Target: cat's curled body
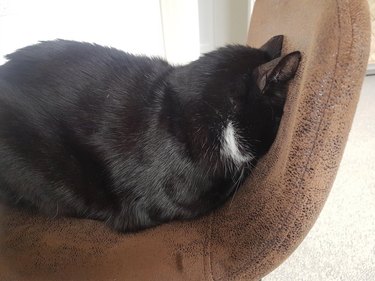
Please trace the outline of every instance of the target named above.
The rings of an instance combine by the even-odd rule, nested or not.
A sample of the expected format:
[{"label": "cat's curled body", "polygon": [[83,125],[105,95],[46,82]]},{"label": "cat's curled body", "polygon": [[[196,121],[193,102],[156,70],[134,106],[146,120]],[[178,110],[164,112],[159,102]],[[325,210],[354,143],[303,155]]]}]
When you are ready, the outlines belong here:
[{"label": "cat's curled body", "polygon": [[269,148],[275,137],[285,99],[285,85],[294,75],[300,59],[298,51],[279,59],[282,37],[278,35],[259,49],[241,46],[231,46],[214,51],[185,66],[172,66],[163,60],[132,55],[113,49],[91,44],[60,40],[45,42],[19,50],[8,56],[9,61],[0,67],[0,200],[39,211],[52,216],[73,216],[103,220],[116,229],[125,232],[138,230],[176,219],[190,219],[206,213],[220,205],[229,197],[251,167]]}]

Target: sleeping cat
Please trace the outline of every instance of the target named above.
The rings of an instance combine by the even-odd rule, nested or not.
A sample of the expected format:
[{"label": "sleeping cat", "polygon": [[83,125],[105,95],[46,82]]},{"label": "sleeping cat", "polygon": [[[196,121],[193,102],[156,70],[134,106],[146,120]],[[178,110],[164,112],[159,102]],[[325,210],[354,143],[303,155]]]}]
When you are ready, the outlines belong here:
[{"label": "sleeping cat", "polygon": [[7,56],[8,61],[0,67],[0,197],[1,201],[52,216],[70,216],[102,220],[115,229],[124,232],[137,231],[173,220],[190,219],[200,216],[220,206],[233,194],[259,158],[267,152],[275,138],[283,110],[288,81],[295,75],[301,56],[297,51],[280,58],[283,36],[275,36],[259,49],[242,46],[228,46],[209,53],[184,66],[172,66],[162,59],[131,55],[115,49],[92,44],[61,40],[44,42],[21,49]]}]

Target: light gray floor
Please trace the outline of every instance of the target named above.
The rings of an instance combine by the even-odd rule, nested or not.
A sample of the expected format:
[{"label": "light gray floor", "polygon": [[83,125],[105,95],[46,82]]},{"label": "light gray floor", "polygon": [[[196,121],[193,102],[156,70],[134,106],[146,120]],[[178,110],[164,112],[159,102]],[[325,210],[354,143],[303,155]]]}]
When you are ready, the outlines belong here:
[{"label": "light gray floor", "polygon": [[267,281],[322,280],[375,281],[375,76],[367,76],[365,81],[350,136],[338,174],[329,198],[318,220],[306,238],[289,259],[273,272],[262,280]]}]

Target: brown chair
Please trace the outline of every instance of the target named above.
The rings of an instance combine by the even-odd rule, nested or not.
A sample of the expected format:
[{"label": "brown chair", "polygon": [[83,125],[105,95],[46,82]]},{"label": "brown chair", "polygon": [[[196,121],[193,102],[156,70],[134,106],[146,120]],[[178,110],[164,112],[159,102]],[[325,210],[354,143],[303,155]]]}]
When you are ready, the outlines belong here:
[{"label": "brown chair", "polygon": [[68,219],[53,220],[42,217],[34,217],[2,206],[0,216],[0,280],[12,281],[33,280],[91,280],[258,280],[275,268],[291,254],[310,230],[323,206],[334,180],[349,133],[368,59],[370,31],[368,4],[366,0],[257,0],[247,41],[253,46],[260,46],[273,35],[285,34],[284,53],[296,50],[303,51],[303,60],[296,79],[291,85],[284,115],[277,139],[266,157],[260,162],[255,171],[236,195],[233,201],[218,211],[197,221],[170,224],[129,236],[116,234],[99,222],[86,220]]}]

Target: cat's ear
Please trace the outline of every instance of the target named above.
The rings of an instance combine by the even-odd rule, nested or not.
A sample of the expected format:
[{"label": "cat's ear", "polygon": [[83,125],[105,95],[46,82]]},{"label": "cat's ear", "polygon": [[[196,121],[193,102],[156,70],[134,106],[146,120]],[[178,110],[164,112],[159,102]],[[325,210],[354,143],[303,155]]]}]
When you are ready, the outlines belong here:
[{"label": "cat's ear", "polygon": [[277,35],[279,36],[275,36],[268,40],[260,49],[261,50],[265,52],[269,55],[271,59],[276,59],[274,58],[280,57],[283,43],[284,36],[282,35]]},{"label": "cat's ear", "polygon": [[267,86],[272,85],[281,85],[287,82],[293,78],[298,68],[301,58],[301,53],[298,51],[290,53],[283,57],[272,60],[271,61],[261,65],[254,70],[254,74],[256,78],[256,82],[259,89],[263,92]]}]

